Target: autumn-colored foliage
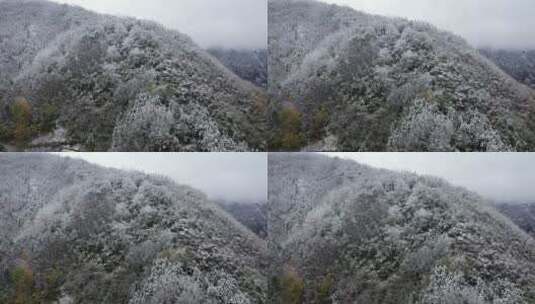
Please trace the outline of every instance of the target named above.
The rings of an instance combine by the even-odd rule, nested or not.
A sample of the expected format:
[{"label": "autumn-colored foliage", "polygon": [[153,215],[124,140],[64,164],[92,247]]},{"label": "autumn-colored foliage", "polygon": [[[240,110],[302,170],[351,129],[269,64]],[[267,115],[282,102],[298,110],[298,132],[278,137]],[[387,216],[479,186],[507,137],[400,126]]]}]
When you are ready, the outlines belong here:
[{"label": "autumn-colored foliage", "polygon": [[315,303],[322,304],[326,304],[331,303],[329,298],[331,294],[334,283],[334,279],[332,274],[327,274],[323,279],[318,286]]},{"label": "autumn-colored foliage", "polygon": [[303,146],[304,142],[304,136],[302,130],[302,115],[296,108],[288,107],[281,110],[278,115],[278,119],[280,124],[278,135],[279,134],[280,145],[279,149],[286,151],[290,151],[299,150]]},{"label": "autumn-colored foliage", "polygon": [[15,294],[13,295],[12,302],[14,304],[28,304],[35,303],[33,295],[34,284],[34,280],[33,273],[29,267],[25,265],[20,265],[14,269],[11,273],[11,280],[15,287]]},{"label": "autumn-colored foliage", "polygon": [[21,147],[25,145],[30,138],[31,134],[32,109],[30,104],[25,98],[21,97],[17,98],[11,108],[12,119],[15,125],[13,136],[17,146]]},{"label": "autumn-colored foliage", "polygon": [[39,126],[39,132],[50,132],[54,130],[56,126],[56,121],[59,115],[58,108],[53,104],[49,103],[45,103],[41,108],[40,113],[41,111],[41,115]]},{"label": "autumn-colored foliage", "polygon": [[282,303],[293,304],[297,304],[302,303],[303,300],[304,284],[302,279],[294,269],[289,266],[285,271],[280,281],[281,287],[281,295]]},{"label": "autumn-colored foliage", "polygon": [[327,110],[324,106],[320,106],[320,107],[314,114],[313,119],[312,117],[310,136],[312,140],[319,140],[323,137],[325,128],[327,125],[329,121],[329,114]]}]

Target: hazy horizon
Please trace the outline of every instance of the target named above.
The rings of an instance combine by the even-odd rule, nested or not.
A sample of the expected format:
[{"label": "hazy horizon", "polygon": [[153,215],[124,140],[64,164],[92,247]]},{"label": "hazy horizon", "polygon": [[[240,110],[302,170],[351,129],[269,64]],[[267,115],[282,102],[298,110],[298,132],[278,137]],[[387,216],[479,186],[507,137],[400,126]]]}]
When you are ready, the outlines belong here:
[{"label": "hazy horizon", "polygon": [[188,35],[203,48],[218,47],[240,49],[255,49],[267,47],[267,0],[183,0],[177,1],[155,0],[151,1],[135,0],[50,0],[55,2],[76,5],[96,12],[120,16],[127,16],[150,20],[160,23],[167,27]]},{"label": "hazy horizon", "polygon": [[429,22],[441,29],[453,32],[468,40],[474,46],[480,48],[484,47],[514,49],[535,48],[535,19],[532,15],[535,11],[535,1],[529,0],[467,0],[463,1],[427,0],[413,0],[409,1],[395,0],[320,0],[324,2],[348,6],[369,13]]},{"label": "hazy horizon", "polygon": [[486,153],[323,153],[330,156],[351,159],[374,167],[400,171],[406,171],[424,175],[428,175],[440,177],[455,185],[462,186],[496,202],[505,203],[535,203],[535,157],[535,153]]},{"label": "hazy horizon", "polygon": [[66,156],[85,160],[91,163],[110,168],[139,171],[151,174],[157,174],[167,176],[180,184],[188,185],[205,193],[210,199],[244,203],[255,203],[267,201],[267,153],[213,153],[54,153],[55,155]]}]

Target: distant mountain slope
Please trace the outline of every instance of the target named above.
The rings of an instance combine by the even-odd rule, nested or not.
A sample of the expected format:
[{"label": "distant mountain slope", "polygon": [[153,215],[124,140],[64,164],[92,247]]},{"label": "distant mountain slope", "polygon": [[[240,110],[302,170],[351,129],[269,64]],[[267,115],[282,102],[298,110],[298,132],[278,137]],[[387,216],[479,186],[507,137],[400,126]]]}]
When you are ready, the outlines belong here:
[{"label": "distant mountain slope", "polygon": [[267,88],[267,49],[247,50],[240,50],[217,48],[212,48],[207,51],[219,60],[228,68],[243,79],[252,83],[259,87]]},{"label": "distant mountain slope", "polygon": [[271,124],[273,131],[271,146],[275,149],[295,149],[311,145],[313,150],[332,149],[350,151],[495,151],[535,149],[534,91],[519,84],[458,37],[425,23],[370,15],[344,7],[314,1],[288,0],[269,0],[269,90],[275,100]]},{"label": "distant mountain slope", "polygon": [[311,154],[269,154],[269,248],[276,261],[273,265],[270,294],[274,303],[364,303],[368,304],[503,303],[533,303],[535,299],[535,241],[477,195],[461,188],[452,186],[440,179],[371,168],[352,161]]},{"label": "distant mountain slope", "polygon": [[260,237],[265,239],[267,236],[267,205],[264,203],[248,203],[230,202],[222,201],[217,203],[222,207],[223,211],[224,210],[231,214],[234,218]]},{"label": "distant mountain slope", "polygon": [[[262,91],[240,79],[209,54],[198,47],[186,36],[151,22],[95,14],[75,7],[37,0],[5,0],[0,2],[0,111],[0,139],[22,142],[27,147],[42,150],[65,146],[83,150],[156,151],[224,151],[264,149],[264,117],[265,97]],[[16,113],[23,104],[30,113],[22,118]],[[52,131],[55,135],[41,136]]]},{"label": "distant mountain slope", "polygon": [[0,303],[11,303],[154,303],[265,303],[266,292],[265,269],[265,243],[214,204],[206,199],[205,195],[191,188],[178,185],[166,178],[102,168],[81,161],[40,154],[2,154],[0,160]]},{"label": "distant mountain slope", "polygon": [[512,77],[518,81],[535,89],[535,50],[514,50],[496,49],[487,48],[483,49],[480,49],[479,52],[493,62]]},{"label": "distant mountain slope", "polygon": [[517,225],[533,237],[535,238],[535,203],[524,203],[522,204],[512,203],[497,204],[497,209],[502,213],[513,221]]}]

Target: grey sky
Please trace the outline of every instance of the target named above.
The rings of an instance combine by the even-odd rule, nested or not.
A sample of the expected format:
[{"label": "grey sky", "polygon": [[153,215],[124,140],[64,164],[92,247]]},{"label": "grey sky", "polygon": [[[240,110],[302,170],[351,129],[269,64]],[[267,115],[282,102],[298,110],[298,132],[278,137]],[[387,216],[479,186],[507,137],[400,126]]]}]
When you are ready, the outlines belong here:
[{"label": "grey sky", "polygon": [[535,1],[530,0],[396,0],[322,0],[325,2],[346,5],[366,12],[391,16],[398,16],[430,22],[440,28],[452,31],[465,38],[475,46],[490,46],[502,48],[535,48]]},{"label": "grey sky", "polygon": [[221,199],[240,202],[263,202],[267,200],[267,154],[263,153],[59,153],[59,155],[83,159],[107,167],[135,170],[168,176],[181,184],[185,184],[201,190],[213,199]]},{"label": "grey sky", "polygon": [[127,0],[52,0],[56,2],[74,4],[98,12],[116,15],[129,16],[156,21],[168,27],[189,35],[202,47],[219,46],[233,48],[265,48],[267,43],[267,0]]},{"label": "grey sky", "polygon": [[375,167],[414,172],[420,174],[432,175],[441,177],[456,185],[463,186],[493,200],[501,202],[535,202],[535,153],[325,153],[331,156],[354,159],[359,162],[368,164]]}]

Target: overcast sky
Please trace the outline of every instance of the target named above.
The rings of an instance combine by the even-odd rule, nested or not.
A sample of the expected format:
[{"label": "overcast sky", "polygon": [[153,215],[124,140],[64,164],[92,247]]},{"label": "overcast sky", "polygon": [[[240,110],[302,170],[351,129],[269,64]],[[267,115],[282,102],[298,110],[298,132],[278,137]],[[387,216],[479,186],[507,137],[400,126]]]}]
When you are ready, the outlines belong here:
[{"label": "overcast sky", "polygon": [[350,6],[357,9],[372,13],[391,16],[399,16],[414,19],[427,21],[441,28],[452,31],[465,38],[475,46],[489,46],[507,48],[535,48],[535,0],[529,0],[322,0],[326,2]]},{"label": "overcast sky", "polygon": [[168,27],[189,35],[202,47],[220,46],[231,48],[265,48],[267,43],[267,0],[52,0],[61,3],[75,4],[94,11],[116,15],[129,16],[156,21]]},{"label": "overcast sky", "polygon": [[60,155],[83,159],[107,167],[136,170],[148,173],[154,173],[168,176],[181,184],[186,184],[202,191],[213,199],[221,199],[246,203],[251,202],[257,203],[267,201],[267,154],[263,153],[59,153]]},{"label": "overcast sky", "polygon": [[463,186],[478,193],[487,198],[500,202],[535,202],[535,153],[325,153],[331,156],[354,159],[359,162],[368,164],[375,167],[412,172],[441,177],[456,185]]}]

